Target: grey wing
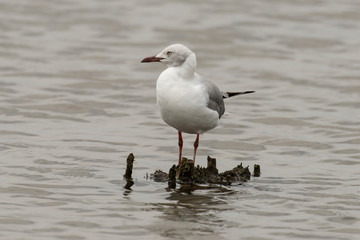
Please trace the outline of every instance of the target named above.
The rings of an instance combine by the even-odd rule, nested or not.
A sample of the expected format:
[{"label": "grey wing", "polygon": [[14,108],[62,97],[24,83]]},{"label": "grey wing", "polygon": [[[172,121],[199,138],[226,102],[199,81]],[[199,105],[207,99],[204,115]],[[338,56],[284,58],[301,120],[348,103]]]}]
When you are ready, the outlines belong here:
[{"label": "grey wing", "polygon": [[213,83],[209,81],[205,80],[204,82],[206,91],[209,95],[209,99],[207,105],[207,107],[213,110],[218,112],[219,116],[220,119],[223,114],[224,114],[225,110],[224,102],[223,100],[223,96],[221,92],[217,86]]}]

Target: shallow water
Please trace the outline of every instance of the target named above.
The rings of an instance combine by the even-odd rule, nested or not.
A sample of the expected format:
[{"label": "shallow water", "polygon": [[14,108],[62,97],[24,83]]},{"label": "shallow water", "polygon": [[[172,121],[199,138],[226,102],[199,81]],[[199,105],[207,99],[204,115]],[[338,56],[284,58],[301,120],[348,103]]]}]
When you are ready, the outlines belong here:
[{"label": "shallow water", "polygon": [[[0,4],[0,149],[1,153],[0,198],[0,239],[7,239],[276,239],[358,239],[360,232],[360,147],[360,19],[358,1],[310,1],[258,0],[197,3],[189,1],[176,2],[150,1],[50,1],[2,0]],[[221,126],[201,136],[197,162],[205,166],[207,154],[217,158],[219,171],[230,169],[241,162],[245,165],[261,164],[262,175],[242,185],[195,191],[190,194],[167,190],[165,183],[156,183],[144,177],[157,169],[167,171],[177,160],[177,133],[161,121],[155,101],[155,80],[164,67],[159,64],[140,64],[141,58],[158,53],[166,46],[174,42],[184,43],[197,53],[199,73],[209,78],[224,90],[256,90],[253,94],[226,100],[228,114],[222,120]],[[130,152],[135,153],[134,184],[130,191],[124,188],[125,159]],[[194,135],[184,135],[184,155],[191,157]]]}]

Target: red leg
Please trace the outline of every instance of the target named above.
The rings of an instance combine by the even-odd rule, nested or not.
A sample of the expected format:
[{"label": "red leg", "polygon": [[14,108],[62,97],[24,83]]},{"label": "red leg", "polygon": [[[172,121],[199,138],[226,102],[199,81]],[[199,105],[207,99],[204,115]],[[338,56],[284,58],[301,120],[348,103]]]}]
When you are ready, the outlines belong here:
[{"label": "red leg", "polygon": [[181,164],[182,154],[183,143],[182,134],[179,130],[178,133],[178,138],[179,154],[179,164],[178,162],[179,166]]},{"label": "red leg", "polygon": [[199,135],[198,133],[195,141],[194,144],[194,154],[193,159],[195,163],[195,160],[197,148],[199,144]]}]

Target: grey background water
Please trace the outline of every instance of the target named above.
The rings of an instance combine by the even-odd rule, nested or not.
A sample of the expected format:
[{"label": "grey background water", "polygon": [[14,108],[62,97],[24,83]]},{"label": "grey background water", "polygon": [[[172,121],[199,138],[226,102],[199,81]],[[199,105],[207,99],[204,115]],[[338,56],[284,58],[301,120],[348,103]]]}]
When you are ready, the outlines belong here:
[{"label": "grey background water", "polygon": [[[354,0],[287,1],[283,0],[207,1],[110,1],[90,0],[86,1],[0,0],[0,172],[0,239],[358,239],[360,232],[360,147],[360,25],[359,2]],[[161,121],[155,101],[155,80],[164,67],[160,64],[140,64],[141,58],[155,54],[171,43],[185,43],[198,54],[198,72],[212,80],[223,90],[256,90],[255,94],[230,99],[226,102],[229,115],[223,118],[221,126],[201,136],[197,162],[205,166],[207,154],[216,157],[221,171],[231,168],[241,162],[245,165],[261,164],[262,175],[242,185],[213,190],[196,191],[189,195],[164,189],[166,185],[145,179],[145,175],[159,169],[166,170],[177,162],[177,133]],[[125,157],[132,151],[136,157],[134,173],[135,183],[131,190],[124,189]],[[191,156],[194,136],[185,134],[185,156]]]}]

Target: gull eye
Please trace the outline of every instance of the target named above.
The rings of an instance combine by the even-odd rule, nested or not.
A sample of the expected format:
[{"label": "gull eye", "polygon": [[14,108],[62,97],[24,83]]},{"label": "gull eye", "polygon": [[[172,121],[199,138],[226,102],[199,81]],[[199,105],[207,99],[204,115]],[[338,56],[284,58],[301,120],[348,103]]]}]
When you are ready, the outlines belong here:
[{"label": "gull eye", "polygon": [[167,54],[167,56],[170,56],[174,53],[170,51],[169,51],[165,54]]}]

